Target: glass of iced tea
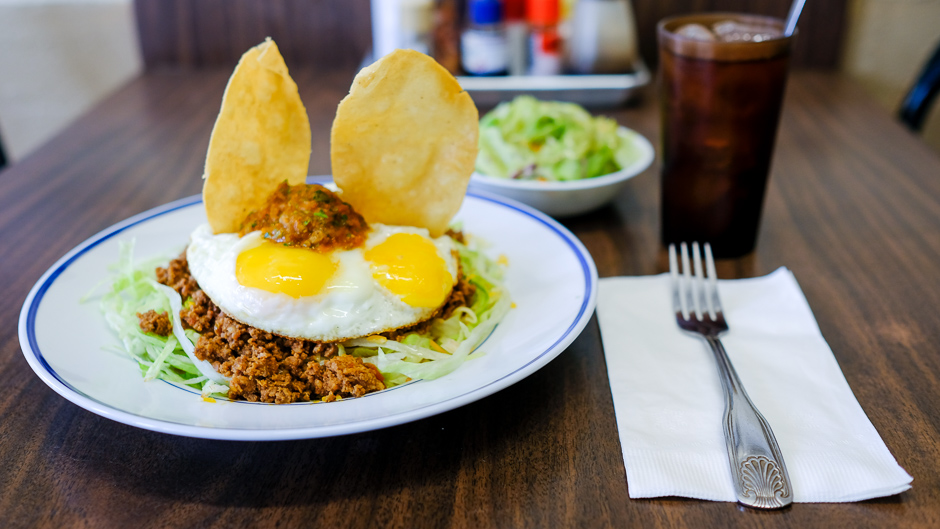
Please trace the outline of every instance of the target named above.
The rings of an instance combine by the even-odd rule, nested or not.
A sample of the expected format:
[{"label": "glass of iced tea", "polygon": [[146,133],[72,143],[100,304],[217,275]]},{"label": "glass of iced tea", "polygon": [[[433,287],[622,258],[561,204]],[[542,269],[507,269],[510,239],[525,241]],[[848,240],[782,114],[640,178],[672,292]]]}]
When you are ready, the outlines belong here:
[{"label": "glass of iced tea", "polygon": [[686,241],[710,242],[717,257],[739,257],[754,249],[787,74],[792,38],[783,36],[783,21],[775,18],[737,14],[715,13],[666,18],[658,24],[660,63],[660,94],[662,129],[662,237],[665,244]]}]

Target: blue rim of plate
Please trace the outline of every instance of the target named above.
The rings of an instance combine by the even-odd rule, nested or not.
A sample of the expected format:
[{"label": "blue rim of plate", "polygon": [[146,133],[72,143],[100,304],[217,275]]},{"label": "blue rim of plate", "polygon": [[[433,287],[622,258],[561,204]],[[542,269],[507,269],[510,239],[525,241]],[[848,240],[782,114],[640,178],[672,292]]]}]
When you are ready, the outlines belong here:
[{"label": "blue rim of plate", "polygon": [[[197,426],[140,416],[117,408],[87,395],[75,388],[56,372],[44,357],[38,343],[35,326],[36,315],[46,293],[64,271],[91,249],[132,227],[178,210],[203,203],[200,195],[196,195],[177,200],[131,217],[99,232],[75,247],[50,267],[31,289],[20,312],[18,331],[21,348],[31,368],[49,387],[71,402],[93,413],[125,424],[163,433],[198,438],[247,441],[304,439],[342,435],[374,430],[417,420],[448,411],[488,396],[528,376],[559,354],[579,335],[588,322],[595,307],[598,277],[595,264],[584,246],[571,232],[543,213],[523,204],[498,195],[470,188],[465,196],[502,206],[536,220],[565,242],[577,258],[584,280],[584,297],[576,316],[562,334],[549,346],[518,368],[468,392],[397,414],[339,425],[275,429],[246,429]],[[330,182],[330,177],[308,177],[308,183]]]}]

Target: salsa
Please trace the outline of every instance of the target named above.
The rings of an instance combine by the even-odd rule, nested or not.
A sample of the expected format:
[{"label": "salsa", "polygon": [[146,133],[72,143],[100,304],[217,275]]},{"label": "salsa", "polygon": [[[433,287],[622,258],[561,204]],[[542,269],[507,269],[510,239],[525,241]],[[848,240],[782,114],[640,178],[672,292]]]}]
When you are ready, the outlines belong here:
[{"label": "salsa", "polygon": [[293,186],[284,181],[268,199],[263,207],[247,216],[239,232],[240,237],[259,229],[264,239],[290,246],[309,248],[321,252],[329,252],[335,249],[346,250],[360,246],[365,242],[368,226],[363,217],[355,211],[336,194],[323,186],[302,184]]}]

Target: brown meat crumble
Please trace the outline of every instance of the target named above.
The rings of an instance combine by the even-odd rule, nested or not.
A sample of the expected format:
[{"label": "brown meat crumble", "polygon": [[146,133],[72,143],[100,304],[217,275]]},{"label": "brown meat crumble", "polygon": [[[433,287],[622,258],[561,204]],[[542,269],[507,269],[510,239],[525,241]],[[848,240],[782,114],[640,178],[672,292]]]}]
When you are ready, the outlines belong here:
[{"label": "brown meat crumble", "polygon": [[[156,269],[158,281],[175,289],[186,301],[180,314],[183,324],[201,333],[194,352],[197,358],[208,361],[222,374],[231,379],[228,397],[234,400],[260,401],[279,404],[319,399],[328,402],[344,397],[359,397],[385,388],[383,377],[375,366],[352,356],[339,356],[336,344],[284,337],[243,324],[221,311],[198,286],[190,274],[185,252],[165,267]],[[469,304],[476,288],[460,274],[458,281],[447,301],[434,316],[449,317],[457,307]],[[383,333],[386,338],[396,339],[412,332],[423,332],[429,327],[431,319],[408,328]]]},{"label": "brown meat crumble", "polygon": [[193,296],[197,290],[200,290],[196,280],[190,275],[185,250],[179,258],[170,261],[166,268],[158,267],[156,270],[156,278],[159,283],[169,286],[178,292],[183,300]]},{"label": "brown meat crumble", "polygon": [[[360,397],[370,392],[385,389],[381,374],[373,365],[351,356],[337,356],[338,348],[335,344],[327,344],[304,340],[281,337],[241,323],[221,312],[213,303],[209,311],[216,314],[212,328],[203,331],[196,345],[196,357],[208,361],[222,374],[231,378],[229,398],[263,402],[286,403],[319,399],[328,402],[340,397]],[[201,316],[189,317],[195,313],[191,308],[183,320],[188,322],[201,320]],[[203,295],[206,303],[212,303]]]},{"label": "brown meat crumble", "polygon": [[144,313],[137,313],[140,329],[144,332],[153,333],[162,336],[169,336],[172,332],[172,322],[167,312],[159,313],[154,310],[149,310]]}]

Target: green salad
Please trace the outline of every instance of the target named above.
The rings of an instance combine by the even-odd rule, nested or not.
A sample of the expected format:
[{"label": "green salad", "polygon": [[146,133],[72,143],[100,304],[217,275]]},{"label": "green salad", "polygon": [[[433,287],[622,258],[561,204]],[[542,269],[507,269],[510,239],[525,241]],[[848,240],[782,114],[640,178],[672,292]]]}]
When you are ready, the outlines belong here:
[{"label": "green salad", "polygon": [[[156,282],[155,269],[166,259],[134,263],[132,241],[122,243],[113,281],[101,300],[101,309],[108,323],[122,341],[121,352],[129,355],[136,361],[145,380],[160,379],[199,390],[204,397],[226,397],[229,389],[228,381],[207,362],[197,359],[193,353],[199,334],[191,329],[183,329],[179,313],[184,304],[192,301],[183,299],[174,289]],[[376,366],[384,377],[386,387],[393,387],[412,379],[434,379],[450,373],[465,361],[481,354],[472,352],[487,337],[510,309],[511,301],[502,283],[503,268],[484,254],[481,250],[455,241],[463,273],[477,288],[469,306],[457,308],[448,319],[436,318],[424,334],[411,333],[396,341],[377,336],[348,340],[339,345],[339,355],[354,355]],[[173,326],[173,333],[166,337],[142,332],[137,314],[152,310],[169,313]]]},{"label": "green salad", "polygon": [[476,166],[478,172],[488,176],[511,179],[553,181],[569,181],[590,178],[615,172],[629,165],[638,158],[639,153],[631,140],[631,134],[620,130],[617,122],[609,118],[591,116],[584,108],[572,103],[540,101],[530,96],[520,96],[509,102],[500,104],[482,118],[480,123],[479,150]]}]

